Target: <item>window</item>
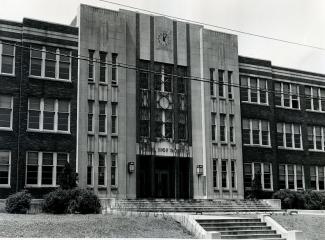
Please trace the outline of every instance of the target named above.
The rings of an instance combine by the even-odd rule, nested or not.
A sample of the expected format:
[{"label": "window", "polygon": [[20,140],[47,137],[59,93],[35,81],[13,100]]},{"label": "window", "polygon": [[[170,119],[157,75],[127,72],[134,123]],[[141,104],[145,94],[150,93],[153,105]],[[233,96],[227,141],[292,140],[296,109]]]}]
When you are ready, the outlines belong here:
[{"label": "window", "polygon": [[216,113],[211,113],[211,131],[212,141],[216,141],[217,140],[216,136],[217,138],[217,126],[216,117]]},{"label": "window", "polygon": [[94,80],[94,72],[95,74],[94,68],[95,64],[94,66],[94,52],[96,51],[92,50],[89,50],[88,53],[89,58],[88,65],[88,81],[93,82]]},{"label": "window", "polygon": [[26,185],[31,186],[44,186],[46,187],[51,186],[53,187],[58,186],[64,165],[69,161],[69,155],[66,153],[37,152],[27,152],[26,169]]},{"label": "window", "polygon": [[156,137],[163,138],[172,138],[173,136],[173,111],[169,109],[164,110],[160,109],[157,109],[155,113],[156,114],[155,118],[156,124]]},{"label": "window", "polygon": [[222,160],[221,163],[222,180],[222,188],[228,188],[228,170],[227,172],[228,165],[228,161],[226,160]]},{"label": "window", "polygon": [[285,123],[277,123],[277,135],[278,147],[288,148],[297,149],[302,149],[301,129],[301,126],[297,124]]},{"label": "window", "polygon": [[70,81],[71,77],[70,75],[71,61],[71,52],[70,50],[51,47],[47,47],[33,46],[30,51],[30,76],[36,76],[46,78],[61,80]]},{"label": "window", "polygon": [[214,76],[214,70],[216,69],[210,68],[210,94],[211,96],[215,96],[215,87],[214,78],[213,74]]},{"label": "window", "polygon": [[310,166],[310,185],[311,189],[316,190],[317,190],[317,179],[316,166]]},{"label": "window", "polygon": [[113,134],[117,134],[118,132],[118,122],[117,117],[118,119],[117,107],[117,103],[112,103],[112,111],[111,122],[112,126],[111,133]]},{"label": "window", "polygon": [[89,100],[88,103],[88,132],[92,132],[90,133],[94,132],[93,124],[94,120],[93,122],[94,118],[94,111],[93,107],[94,105],[94,101]]},{"label": "window", "polygon": [[10,186],[11,164],[11,152],[9,151],[0,151],[0,186]]},{"label": "window", "polygon": [[218,70],[218,76],[219,92],[219,97],[225,97],[225,91],[224,76],[224,71],[222,70]]},{"label": "window", "polygon": [[98,186],[106,186],[106,154],[104,153],[99,153],[98,171]]},{"label": "window", "polygon": [[0,42],[0,55],[1,53],[0,62],[0,73],[5,74],[9,74],[11,75],[15,74],[15,46],[13,46],[13,43]]},{"label": "window", "polygon": [[213,186],[214,188],[218,188],[218,184],[219,186],[218,181],[218,159],[213,159]]},{"label": "window", "polygon": [[68,133],[70,130],[70,103],[69,101],[54,99],[47,99],[29,98],[28,105],[28,130],[48,131],[53,132],[61,132]]},{"label": "window", "polygon": [[118,54],[116,53],[112,53],[112,85],[117,85],[118,81],[118,77],[117,62],[117,58]]},{"label": "window", "polygon": [[100,54],[100,80],[99,78],[100,82],[106,82],[106,61],[107,53],[103,52],[98,53]]},{"label": "window", "polygon": [[260,181],[262,186],[262,190],[273,190],[272,169],[272,165],[273,164],[269,163],[251,162],[253,163],[245,163],[244,166],[244,184],[245,188],[249,189],[252,187],[252,183],[255,177],[260,177]]},{"label": "window", "polygon": [[179,112],[178,123],[178,135],[179,139],[185,140],[186,138],[187,140],[187,117],[186,112]]},{"label": "window", "polygon": [[325,181],[324,170],[324,166],[310,166],[310,188],[314,190],[321,190],[321,191],[325,190],[324,181]]},{"label": "window", "polygon": [[87,184],[88,186],[92,186],[93,184],[93,153],[88,153],[87,160],[88,158],[87,165]]},{"label": "window", "polygon": [[237,188],[236,185],[237,187],[236,174],[236,160],[231,160],[231,185],[232,189],[236,189]]},{"label": "window", "polygon": [[228,97],[229,99],[233,99],[233,88],[232,83],[233,85],[232,80],[232,72],[230,71],[228,71]]},{"label": "window", "polygon": [[325,127],[317,126],[307,126],[308,140],[309,151],[310,150],[321,151],[325,151]]},{"label": "window", "polygon": [[229,122],[230,138],[230,142],[233,143],[235,142],[235,138],[234,123],[234,115],[229,115]]},{"label": "window", "polygon": [[296,109],[300,109],[300,101],[299,90],[299,86],[300,85],[281,82],[277,82],[274,84],[275,90],[275,105],[277,106],[291,108]]},{"label": "window", "polygon": [[140,68],[141,70],[139,74],[139,88],[142,89],[149,89],[149,64],[146,62],[141,61],[140,64]]},{"label": "window", "polygon": [[221,142],[225,142],[227,141],[226,132],[226,114],[220,114],[220,140]]},{"label": "window", "polygon": [[150,115],[149,108],[141,108],[140,111],[140,136],[143,137],[148,138],[150,135]]},{"label": "window", "polygon": [[116,155],[115,153],[111,155],[111,185],[113,186],[117,186],[117,153]]},{"label": "window", "polygon": [[243,119],[243,144],[248,145],[271,146],[270,145],[270,131],[269,122],[264,120],[250,119]]},{"label": "window", "polygon": [[279,188],[282,189],[286,189],[295,190],[304,189],[304,169],[302,165],[284,164],[280,164],[279,167]]},{"label": "window", "polygon": [[99,131],[101,133],[106,133],[106,102],[99,102]]},{"label": "window", "polygon": [[3,129],[8,130],[12,130],[12,126],[13,110],[13,97],[8,95],[0,95],[0,130]]},{"label": "window", "polygon": [[306,86],[305,89],[305,93],[306,109],[309,110],[316,111],[320,111],[324,112],[325,110],[325,89],[321,88],[314,87],[310,87]]},{"label": "window", "polygon": [[242,76],[241,77],[241,98],[242,102],[247,102],[251,103],[264,104],[268,105],[268,95],[267,80],[254,77]]}]

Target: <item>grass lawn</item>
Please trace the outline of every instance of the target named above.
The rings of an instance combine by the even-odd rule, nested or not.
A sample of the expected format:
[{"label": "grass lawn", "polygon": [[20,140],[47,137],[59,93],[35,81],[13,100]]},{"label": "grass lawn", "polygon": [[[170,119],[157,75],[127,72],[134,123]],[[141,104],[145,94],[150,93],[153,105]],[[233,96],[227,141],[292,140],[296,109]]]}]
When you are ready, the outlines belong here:
[{"label": "grass lawn", "polygon": [[290,230],[300,230],[304,232],[305,240],[316,240],[325,239],[325,216],[323,215],[285,215],[275,214],[277,215],[272,215],[272,218],[282,225],[285,229]]},{"label": "grass lawn", "polygon": [[170,219],[162,219],[153,217],[137,216],[128,217],[126,216],[93,214],[89,215],[55,215],[45,214],[25,215],[0,213],[0,238],[10,237],[8,238],[23,237],[33,238],[36,237],[46,237],[73,238],[77,237],[82,238],[86,237],[93,238],[122,238],[131,237],[135,238],[139,237],[162,238],[193,238],[193,236],[189,233],[176,222]]}]

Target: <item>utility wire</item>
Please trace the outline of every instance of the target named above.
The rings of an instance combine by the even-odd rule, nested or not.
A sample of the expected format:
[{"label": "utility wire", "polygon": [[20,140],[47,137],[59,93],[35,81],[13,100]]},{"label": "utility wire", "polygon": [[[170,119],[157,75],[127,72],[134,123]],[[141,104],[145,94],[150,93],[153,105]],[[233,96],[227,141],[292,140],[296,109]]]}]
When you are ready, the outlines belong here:
[{"label": "utility wire", "polygon": [[97,1],[104,2],[110,4],[128,8],[152,14],[169,18],[173,19],[187,22],[195,24],[203,25],[220,29],[226,30],[232,32],[239,33],[245,35],[261,38],[263,38],[269,40],[276,41],[289,44],[294,45],[311,48],[323,51],[325,51],[325,48],[317,46],[291,41],[273,37],[252,33],[240,30],[230,28],[212,24],[206,23],[201,22],[179,17],[177,17],[153,11],[131,6],[130,5],[122,4],[106,0],[94,0]]},{"label": "utility wire", "polygon": [[[142,72],[150,73],[154,74],[186,79],[190,81],[195,81],[207,83],[211,84],[212,83],[217,85],[226,86],[236,87],[240,89],[250,89],[254,91],[259,91],[267,93],[266,92],[278,94],[286,94],[295,95],[291,93],[284,91],[280,91],[269,89],[257,88],[246,86],[242,86],[239,84],[230,83],[226,82],[221,82],[207,78],[198,77],[192,76],[186,76],[174,74],[166,73],[162,74],[162,72],[153,71],[148,69],[136,67],[137,66],[116,62],[118,63],[113,63],[110,61],[106,61],[104,62],[97,58],[90,59],[89,57],[81,56],[83,55],[73,56],[68,54],[64,54],[41,49],[39,48],[33,48],[28,46],[24,46],[21,44],[16,43],[2,42],[2,44],[17,47],[24,49],[47,53],[62,56],[93,63],[98,63],[101,65],[106,65],[115,67],[119,68],[119,67]],[[54,71],[47,71],[52,73]],[[34,59],[40,59],[39,57]],[[35,70],[35,68],[33,69],[30,70]],[[33,58],[31,55],[31,59]],[[324,98],[321,99],[325,99],[325,95]],[[48,59],[51,61],[53,60]]]}]

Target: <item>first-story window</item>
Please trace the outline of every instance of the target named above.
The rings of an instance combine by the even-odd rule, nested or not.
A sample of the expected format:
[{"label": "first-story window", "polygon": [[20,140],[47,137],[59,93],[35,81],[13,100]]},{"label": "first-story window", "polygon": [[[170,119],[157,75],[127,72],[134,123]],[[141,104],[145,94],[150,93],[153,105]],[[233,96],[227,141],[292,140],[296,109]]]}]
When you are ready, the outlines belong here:
[{"label": "first-story window", "polygon": [[286,189],[295,190],[304,189],[305,184],[304,183],[304,168],[302,165],[286,164],[280,164],[279,167],[279,188],[282,189]]},{"label": "first-story window", "polygon": [[269,163],[251,162],[253,163],[245,163],[244,166],[244,184],[245,188],[249,189],[252,187],[253,181],[254,179],[259,178],[258,180],[261,184],[262,189],[265,190],[271,190],[273,189],[272,170],[272,165],[273,164]]},{"label": "first-story window", "polygon": [[8,95],[0,95],[0,130],[2,129],[11,130],[12,128],[12,124],[13,106],[13,97]]},{"label": "first-story window", "polygon": [[93,153],[88,153],[87,158],[87,184],[88,186],[92,186],[93,184]]},{"label": "first-story window", "polygon": [[231,160],[231,185],[232,189],[236,189],[237,188],[236,173],[236,160]]},{"label": "first-story window", "polygon": [[214,188],[218,188],[219,184],[218,183],[218,159],[213,159],[213,186]]},{"label": "first-story window", "polygon": [[11,160],[11,152],[9,151],[1,151],[0,149],[0,186],[10,186],[10,182]]},{"label": "first-story window", "polygon": [[13,43],[5,42],[0,42],[0,73],[14,75],[15,73],[15,47]]},{"label": "first-story window", "polygon": [[321,191],[325,190],[325,186],[324,184],[325,180],[324,171],[324,166],[310,166],[310,188],[314,190],[321,190]]},{"label": "first-story window", "polygon": [[228,188],[228,160],[222,160],[221,163],[221,171],[222,177],[221,175],[222,179],[222,188]]},{"label": "first-story window", "polygon": [[106,153],[99,153],[98,168],[98,186],[106,186]]},{"label": "first-story window", "polygon": [[302,143],[301,128],[299,124],[283,123],[277,123],[277,139],[278,147],[290,148],[295,149],[302,149]]},{"label": "first-story window", "polygon": [[31,186],[58,186],[60,182],[60,177],[62,176],[62,172],[65,165],[69,160],[69,156],[67,153],[39,152],[27,152],[26,167],[26,185]]},{"label": "first-story window", "polygon": [[117,186],[117,155],[118,154],[114,153],[112,154],[111,155],[111,185],[113,186]]}]

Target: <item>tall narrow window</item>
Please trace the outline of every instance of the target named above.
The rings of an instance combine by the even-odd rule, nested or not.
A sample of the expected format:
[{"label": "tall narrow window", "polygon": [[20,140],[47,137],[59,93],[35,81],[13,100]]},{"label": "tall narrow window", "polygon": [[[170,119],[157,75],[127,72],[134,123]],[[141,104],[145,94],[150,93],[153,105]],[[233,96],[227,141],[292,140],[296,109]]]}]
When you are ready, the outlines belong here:
[{"label": "tall narrow window", "polygon": [[308,148],[310,149],[314,149],[314,128],[312,126],[308,126],[307,128],[308,138]]},{"label": "tall narrow window", "polygon": [[251,188],[252,184],[253,175],[252,172],[252,164],[250,163],[245,163],[244,166],[244,184],[245,188]]},{"label": "tall narrow window", "polygon": [[116,53],[112,53],[112,85],[116,85],[118,82],[118,77],[117,62],[117,58],[118,54]]},{"label": "tall narrow window", "polygon": [[112,103],[112,111],[111,122],[112,126],[111,133],[113,134],[117,134],[118,130],[117,129],[117,123],[118,125],[117,116],[118,116],[117,113],[117,103]]},{"label": "tall narrow window", "polygon": [[93,184],[93,153],[88,153],[87,169],[87,185],[92,186]]},{"label": "tall narrow window", "polygon": [[90,82],[94,81],[94,52],[96,51],[92,50],[89,50],[88,55],[89,53],[88,69],[88,81],[92,81]]},{"label": "tall narrow window", "polygon": [[324,166],[319,166],[318,169],[318,180],[319,190],[325,190],[324,179],[325,175],[324,174]]},{"label": "tall narrow window", "polygon": [[183,139],[183,140],[187,139],[187,129],[186,125],[187,121],[187,117],[186,112],[181,112],[179,113],[178,130],[178,135],[179,139]]},{"label": "tall narrow window", "polygon": [[99,102],[99,132],[102,133],[106,133],[106,102]]},{"label": "tall narrow window", "polygon": [[267,93],[268,95],[267,88],[267,80],[263,79],[259,79],[259,83],[260,103],[265,104],[269,103],[268,102],[268,98]]},{"label": "tall narrow window", "polygon": [[112,154],[111,157],[111,185],[113,186],[117,186],[117,154]]},{"label": "tall narrow window", "polygon": [[11,159],[11,153],[8,151],[0,151],[0,186],[3,185],[10,185],[10,173],[11,167],[10,169]]},{"label": "tall narrow window", "polygon": [[45,67],[45,77],[54,78],[56,77],[56,49],[54,48],[47,47],[46,50]]},{"label": "tall narrow window", "polygon": [[27,154],[27,158],[26,175],[26,184],[29,184],[34,185],[38,184],[38,152],[28,152]]},{"label": "tall narrow window", "polygon": [[316,126],[315,129],[315,144],[316,150],[323,150],[322,143],[322,128],[320,126]]},{"label": "tall narrow window", "polygon": [[232,83],[233,85],[232,80],[232,72],[230,71],[228,71],[228,97],[229,99],[233,99],[233,88]]},{"label": "tall narrow window", "polygon": [[306,86],[305,87],[305,97],[306,109],[312,110],[313,109],[312,106],[312,98],[311,89],[313,88]]},{"label": "tall narrow window", "polygon": [[251,144],[250,135],[251,137],[250,130],[250,120],[246,119],[241,120],[243,121],[243,128],[242,132],[243,136],[242,135],[243,140],[243,144]]},{"label": "tall narrow window", "polygon": [[10,74],[14,74],[14,69],[15,63],[14,65],[15,57],[15,45],[14,47],[11,43],[7,43],[3,42],[2,45],[2,49],[1,58],[0,60],[1,64],[0,69],[1,67],[1,73]]},{"label": "tall narrow window", "polygon": [[280,146],[285,146],[284,143],[284,138],[283,133],[284,135],[283,128],[283,124],[279,123],[277,123],[277,145]]},{"label": "tall narrow window", "polygon": [[288,189],[290,189],[294,190],[295,188],[295,183],[294,178],[295,178],[294,174],[295,176],[294,171],[294,165],[287,165],[288,183]]},{"label": "tall narrow window", "polygon": [[221,162],[222,178],[222,188],[228,188],[228,173],[227,169],[228,161],[226,160],[222,160]]},{"label": "tall narrow window", "polygon": [[277,106],[281,106],[282,104],[281,98],[282,94],[281,84],[277,82],[275,84],[274,82],[275,94],[275,105]]},{"label": "tall narrow window", "polygon": [[264,180],[263,178],[264,185],[264,189],[272,189],[272,185],[271,178],[272,177],[271,172],[271,164],[267,163],[264,163],[263,166],[264,169],[263,170]]},{"label": "tall narrow window", "polygon": [[296,181],[297,189],[304,189],[304,185],[303,184],[304,180],[303,177],[304,179],[303,170],[303,166],[301,165],[296,165]]},{"label": "tall narrow window", "polygon": [[319,93],[319,89],[317,88],[312,88],[312,96],[313,106],[313,110],[318,111],[320,110],[319,97],[320,99]]},{"label": "tall narrow window", "polygon": [[236,181],[236,162],[235,160],[231,160],[231,185],[232,189],[236,189],[236,184],[237,186]]},{"label": "tall narrow window", "polygon": [[106,61],[107,53],[103,52],[100,52],[100,82],[106,82]]},{"label": "tall narrow window", "polygon": [[43,129],[46,130],[54,130],[54,126],[55,110],[55,100],[53,99],[45,99],[44,102],[43,120]]},{"label": "tall narrow window", "polygon": [[140,69],[141,67],[140,75],[139,80],[140,78],[139,85],[140,89],[149,89],[149,80],[148,82],[149,76],[148,63],[146,62],[141,62],[140,65],[141,63]]},{"label": "tall narrow window", "polygon": [[261,121],[262,138],[262,145],[270,145],[269,141],[270,133],[269,126],[269,122],[265,121]]},{"label": "tall narrow window", "polygon": [[31,49],[31,56],[30,71],[30,75],[35,76],[41,76],[42,74],[42,52],[42,47],[38,46],[33,46]]},{"label": "tall narrow window", "polygon": [[316,190],[317,188],[317,179],[316,170],[316,166],[310,166],[310,185],[311,189]]},{"label": "tall narrow window", "polygon": [[214,81],[214,75],[213,77],[214,73],[214,69],[212,68],[210,68],[210,94],[211,96],[215,96],[215,91],[214,84],[215,86]]},{"label": "tall narrow window", "polygon": [[217,134],[216,136],[217,127],[216,124],[217,126],[216,121],[216,113],[211,113],[211,122],[212,126],[211,127],[211,131],[212,141],[216,141],[217,140],[216,138]]},{"label": "tall narrow window", "polygon": [[53,183],[53,153],[43,153],[42,156],[42,173],[41,184],[44,185],[52,185]]},{"label": "tall narrow window", "polygon": [[229,122],[230,138],[230,142],[233,143],[235,142],[235,138],[234,123],[234,115],[229,115]]},{"label": "tall narrow window", "polygon": [[252,130],[253,144],[260,144],[260,133],[259,120],[252,120]]},{"label": "tall narrow window", "polygon": [[62,176],[65,165],[69,160],[68,154],[66,153],[57,153],[57,157],[56,170],[56,185],[60,184],[60,181],[63,176]]},{"label": "tall narrow window", "polygon": [[39,129],[40,127],[40,116],[41,112],[40,105],[40,99],[34,98],[29,98],[28,119],[28,128],[31,129]]},{"label": "tall narrow window", "polygon": [[70,126],[69,128],[70,110],[70,104],[68,101],[62,100],[58,100],[58,131],[69,131]]},{"label": "tall narrow window", "polygon": [[92,132],[94,131],[93,126],[93,122],[94,114],[93,110],[94,110],[93,108],[94,102],[90,100],[88,102],[88,132]]},{"label": "tall narrow window", "polygon": [[140,136],[146,138],[150,136],[150,113],[148,108],[141,108],[140,111]]},{"label": "tall narrow window", "polygon": [[244,76],[242,76],[241,79],[241,101],[246,102],[250,101],[249,100],[249,90],[248,81],[248,77]]},{"label": "tall narrow window", "polygon": [[69,50],[61,49],[60,48],[59,65],[59,78],[62,79],[69,80],[70,78],[70,67],[71,53]]},{"label": "tall narrow window", "polygon": [[279,188],[282,189],[286,189],[286,170],[285,165],[279,165]]},{"label": "tall narrow window", "polygon": [[12,97],[7,95],[0,95],[0,130],[3,129],[11,129],[12,127],[12,111],[13,106],[12,101]]},{"label": "tall narrow window", "polygon": [[105,186],[106,184],[106,154],[104,153],[99,153],[98,170],[98,185],[101,186]]},{"label": "tall narrow window", "polygon": [[226,137],[226,114],[220,114],[220,132],[219,130],[220,134],[220,141],[225,142],[227,138]]},{"label": "tall narrow window", "polygon": [[251,77],[250,80],[250,90],[251,94],[250,95],[252,104],[253,103],[258,103],[258,93],[257,78]]},{"label": "tall narrow window", "polygon": [[219,92],[219,97],[225,97],[225,93],[224,88],[225,88],[224,81],[224,71],[222,70],[218,70],[218,76]]},{"label": "tall narrow window", "polygon": [[218,188],[218,161],[217,159],[213,159],[213,186],[214,188]]}]

